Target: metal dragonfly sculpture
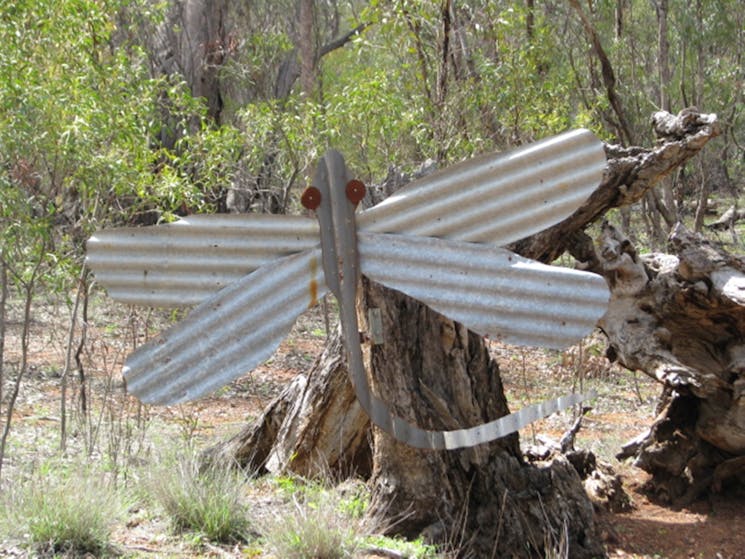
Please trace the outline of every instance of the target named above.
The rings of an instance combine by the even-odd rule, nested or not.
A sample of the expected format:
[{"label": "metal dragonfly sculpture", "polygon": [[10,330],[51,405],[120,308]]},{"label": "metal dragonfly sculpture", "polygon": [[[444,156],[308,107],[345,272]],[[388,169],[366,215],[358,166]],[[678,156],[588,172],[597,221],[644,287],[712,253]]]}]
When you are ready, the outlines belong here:
[{"label": "metal dragonfly sculpture", "polygon": [[572,394],[527,407],[486,424],[462,429],[441,431],[423,429],[400,418],[369,387],[362,356],[355,304],[359,273],[421,301],[477,333],[517,344],[562,348],[589,334],[605,311],[609,295],[604,279],[594,274],[541,264],[498,247],[538,232],[572,214],[599,184],[605,167],[604,145],[587,130],[577,130],[509,152],[472,159],[411,183],[376,206],[360,212],[355,211],[364,194],[364,184],[350,178],[341,154],[331,150],[319,162],[311,186],[303,193],[302,204],[316,212],[319,221],[299,216],[255,215],[207,215],[186,217],[172,224],[101,231],[89,238],[87,263],[112,298],[125,302],[155,306],[197,305],[186,318],[133,352],[123,366],[127,389],[145,403],[173,404],[198,398],[243,375],[270,357],[300,315],[330,290],[337,298],[348,369],[358,400],[375,424],[405,443],[419,448],[448,449],[471,446],[503,437],[543,417],[595,396]]}]

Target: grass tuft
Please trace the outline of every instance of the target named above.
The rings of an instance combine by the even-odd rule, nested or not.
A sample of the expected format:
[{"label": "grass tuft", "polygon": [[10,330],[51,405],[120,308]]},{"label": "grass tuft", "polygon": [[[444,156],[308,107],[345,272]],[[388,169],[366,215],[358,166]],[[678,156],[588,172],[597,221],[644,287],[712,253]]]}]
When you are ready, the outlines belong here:
[{"label": "grass tuft", "polygon": [[51,468],[42,472],[38,472],[23,482],[17,482],[2,498],[0,512],[0,527],[7,537],[21,541],[39,555],[60,555],[80,556],[84,555],[105,556],[111,549],[110,538],[113,527],[123,516],[125,508],[119,493],[100,475],[85,467],[67,471],[62,468]]},{"label": "grass tuft", "polygon": [[362,518],[354,514],[350,515],[339,495],[331,490],[299,491],[292,498],[288,509],[276,512],[260,521],[265,548],[275,556],[285,559],[343,559],[352,557],[363,543],[362,536],[366,532]]},{"label": "grass tuft", "polygon": [[203,465],[193,450],[164,460],[162,464],[152,470],[146,481],[146,489],[149,495],[168,517],[174,530],[178,532],[197,532],[211,541],[224,543],[246,540],[250,525],[247,508],[244,504],[246,481],[243,475],[228,466],[217,464]]}]

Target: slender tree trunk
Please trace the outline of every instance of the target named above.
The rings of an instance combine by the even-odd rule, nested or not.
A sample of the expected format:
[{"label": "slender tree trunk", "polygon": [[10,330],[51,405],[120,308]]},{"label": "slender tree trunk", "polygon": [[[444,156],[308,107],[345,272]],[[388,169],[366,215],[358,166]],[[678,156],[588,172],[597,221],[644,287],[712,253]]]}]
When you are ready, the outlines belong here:
[{"label": "slender tree trunk", "polygon": [[429,83],[429,65],[421,36],[421,25],[415,20],[407,9],[404,9],[403,16],[414,40],[415,48],[417,55],[421,77],[420,81],[424,92],[427,99],[432,103],[433,97]]},{"label": "slender tree trunk", "polygon": [[609,59],[603,47],[599,36],[592,23],[583,10],[578,0],[569,0],[569,3],[578,15],[586,34],[592,45],[593,50],[600,63],[602,76],[608,99],[615,114],[618,122],[618,132],[619,140],[627,145],[633,144],[633,137],[624,112],[620,99],[615,90],[616,80],[614,71]]},{"label": "slender tree trunk", "polygon": [[614,14],[614,29],[615,39],[618,40],[622,39],[624,28],[624,8],[625,0],[616,0]]},{"label": "slender tree trunk", "polygon": [[668,28],[668,0],[657,0],[655,4],[658,26],[658,74],[660,102],[660,109],[664,111],[670,111],[670,105],[669,90],[670,82],[669,55]]},{"label": "slender tree trunk", "polygon": [[[84,266],[78,279],[78,287],[73,307],[70,318],[70,324],[66,352],[65,364],[62,372],[60,381],[61,385],[60,406],[60,450],[66,451],[67,429],[67,392],[69,373],[71,369],[73,354],[73,346],[78,320],[78,311],[82,293],[87,290],[85,280],[89,270]],[[79,343],[78,348],[82,346]]]},{"label": "slender tree trunk", "polygon": [[445,160],[447,156],[447,136],[450,132],[444,126],[444,120],[439,116],[445,107],[448,96],[449,78],[449,70],[451,58],[451,45],[452,11],[451,0],[444,0],[441,7],[442,41],[440,51],[440,57],[436,88],[436,96],[434,102],[435,116],[433,120],[435,131],[435,143],[438,147],[435,157],[437,161]]},{"label": "slender tree trunk", "polygon": [[2,479],[2,473],[6,447],[9,435],[11,431],[14,409],[23,381],[28,370],[28,359],[32,304],[35,285],[35,278],[38,271],[38,266],[34,271],[31,278],[24,284],[24,300],[23,323],[21,338],[21,360],[16,378],[12,388],[5,412],[5,420],[0,441],[0,479]]},{"label": "slender tree trunk", "polygon": [[301,60],[300,79],[303,92],[310,98],[316,86],[316,74],[317,48],[315,39],[314,8],[314,4],[313,0],[300,0],[299,17],[298,50]]},{"label": "slender tree trunk", "polygon": [[700,189],[697,204],[694,223],[694,231],[698,233],[702,231],[708,207],[708,199],[711,191],[710,182],[707,177],[706,166],[703,158],[699,159],[700,183]]},{"label": "slender tree trunk", "polygon": [[2,249],[0,249],[0,410],[3,400],[3,392],[5,380],[4,375],[4,353],[6,330],[5,332],[8,291],[8,280],[7,267]]},{"label": "slender tree trunk", "polygon": [[[671,73],[669,63],[668,16],[668,0],[657,0],[655,4],[658,26],[658,69],[660,102],[660,110],[671,111],[670,102]],[[656,195],[656,204],[667,226],[668,232],[679,221],[677,209],[674,203],[673,180],[669,178],[660,182],[660,187],[663,193],[661,198]]]}]

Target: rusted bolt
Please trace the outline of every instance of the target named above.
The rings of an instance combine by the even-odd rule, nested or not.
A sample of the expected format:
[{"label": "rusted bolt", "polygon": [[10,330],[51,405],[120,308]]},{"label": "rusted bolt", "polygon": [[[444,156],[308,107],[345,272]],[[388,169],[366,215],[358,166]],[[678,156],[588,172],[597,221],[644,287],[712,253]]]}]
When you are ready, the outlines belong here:
[{"label": "rusted bolt", "polygon": [[308,186],[301,196],[301,204],[306,208],[310,210],[315,210],[320,206],[321,200],[321,193],[317,188],[313,186]]},{"label": "rusted bolt", "polygon": [[347,183],[346,188],[346,195],[349,201],[356,205],[363,199],[365,195],[366,189],[365,185],[359,180],[353,179]]}]

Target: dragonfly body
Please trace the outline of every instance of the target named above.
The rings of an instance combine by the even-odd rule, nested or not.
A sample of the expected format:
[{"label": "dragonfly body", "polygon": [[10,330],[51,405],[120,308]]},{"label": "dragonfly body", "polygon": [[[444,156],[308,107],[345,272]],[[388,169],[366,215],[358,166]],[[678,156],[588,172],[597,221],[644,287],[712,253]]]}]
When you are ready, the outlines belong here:
[{"label": "dragonfly body", "polygon": [[[124,368],[128,390],[145,402],[167,404],[190,400],[210,392],[259,365],[272,354],[300,314],[330,290],[339,301],[350,374],[359,400],[375,424],[411,445],[426,448],[458,448],[502,437],[545,414],[581,401],[583,396],[572,395],[525,409],[486,425],[454,431],[425,431],[398,418],[369,389],[362,364],[354,301],[359,273],[410,295],[479,333],[525,345],[563,347],[587,334],[604,312],[609,293],[603,279],[593,274],[543,265],[497,247],[551,226],[577,208],[601,179],[605,161],[602,146],[588,131],[579,131],[502,156],[491,156],[452,167],[403,189],[388,200],[357,215],[345,189],[352,183],[340,154],[331,151],[319,162],[314,179],[318,221],[285,216],[197,217],[180,224],[99,232],[88,242],[89,264],[112,296],[128,302],[169,304],[199,302],[186,319],[133,352]],[[187,246],[200,251],[196,260]]]}]

